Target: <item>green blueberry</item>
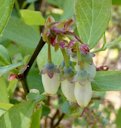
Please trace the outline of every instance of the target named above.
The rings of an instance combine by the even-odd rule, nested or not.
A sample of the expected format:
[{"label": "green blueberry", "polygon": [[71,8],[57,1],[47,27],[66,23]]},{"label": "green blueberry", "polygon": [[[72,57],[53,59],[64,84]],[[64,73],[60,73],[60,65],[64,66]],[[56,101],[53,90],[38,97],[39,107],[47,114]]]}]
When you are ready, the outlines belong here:
[{"label": "green blueberry", "polygon": [[75,86],[74,83],[70,82],[70,81],[66,79],[62,81],[61,82],[61,89],[65,97],[66,97],[68,101],[72,102],[76,102],[76,100],[74,94],[74,90]]},{"label": "green blueberry", "polygon": [[92,93],[91,82],[89,81],[85,81],[85,84],[81,85],[80,82],[77,82],[75,83],[74,94],[78,104],[82,107],[86,107],[89,103],[92,97]]},{"label": "green blueberry", "polygon": [[49,77],[48,74],[44,73],[46,74],[42,74],[42,81],[45,92],[46,93],[52,95],[57,93],[60,83],[60,73],[54,73],[52,78]]}]

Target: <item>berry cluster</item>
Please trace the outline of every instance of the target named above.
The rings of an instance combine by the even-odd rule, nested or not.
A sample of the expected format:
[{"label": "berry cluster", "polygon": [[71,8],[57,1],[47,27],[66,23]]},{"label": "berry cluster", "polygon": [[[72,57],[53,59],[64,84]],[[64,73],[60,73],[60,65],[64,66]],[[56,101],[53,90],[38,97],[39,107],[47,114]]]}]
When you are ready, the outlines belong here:
[{"label": "berry cluster", "polygon": [[[93,63],[92,57],[94,56],[90,51],[88,45],[83,43],[80,39],[73,31],[73,23],[74,23],[72,19],[66,21],[60,22],[55,22],[53,18],[49,17],[46,22],[44,30],[42,36],[43,40],[48,43],[48,64],[45,65],[41,72],[42,74],[42,80],[44,88],[46,93],[51,95],[56,93],[58,90],[59,86],[61,86],[62,91],[67,100],[71,102],[76,102],[82,107],[83,107],[87,106],[90,100],[91,100],[92,94],[91,82],[94,78],[96,74],[96,69],[94,64]],[[64,61],[59,67],[55,66],[52,61],[51,58],[51,46],[55,48],[55,51],[59,49],[60,49],[63,55]]]}]

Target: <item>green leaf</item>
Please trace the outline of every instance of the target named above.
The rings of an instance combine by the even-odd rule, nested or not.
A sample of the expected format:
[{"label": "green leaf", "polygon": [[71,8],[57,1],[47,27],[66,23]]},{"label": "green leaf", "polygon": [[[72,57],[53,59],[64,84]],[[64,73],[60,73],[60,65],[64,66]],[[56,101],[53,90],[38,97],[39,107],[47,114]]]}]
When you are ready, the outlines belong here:
[{"label": "green leaf", "polygon": [[[39,68],[40,72],[41,71],[44,65],[47,64],[47,44],[45,44],[45,45],[41,51],[37,58],[37,64]],[[56,51],[52,48],[51,50],[52,54],[52,60],[55,65],[60,65],[61,64],[63,60],[62,53],[59,51],[61,50],[59,50],[55,52]]]},{"label": "green leaf", "polygon": [[62,7],[64,12],[61,17],[60,19],[63,20],[65,20],[69,18],[73,18],[72,17],[74,14],[74,0],[65,0],[62,2],[61,0],[61,3],[63,3],[63,6]]},{"label": "green leaf", "polygon": [[112,0],[112,4],[119,5],[121,5],[121,0]]},{"label": "green leaf", "polygon": [[55,0],[47,0],[48,3],[53,5],[56,6],[60,7],[60,9],[63,5],[64,1],[62,3],[62,0],[57,0],[55,3]]},{"label": "green leaf", "polygon": [[9,102],[8,95],[6,82],[4,78],[0,77],[0,103],[3,102],[4,103],[8,103]]},{"label": "green leaf", "polygon": [[[67,20],[67,18],[72,18],[74,14],[74,0],[67,0],[61,1],[63,0],[57,0],[55,3],[55,0],[47,0],[48,3],[55,6],[59,7],[59,10],[60,8],[62,12],[58,13],[55,11],[56,16],[55,14],[54,17],[54,18],[58,20]],[[57,15],[58,14],[60,15]]]},{"label": "green leaf", "polygon": [[0,118],[6,111],[2,109],[1,109],[0,110]]},{"label": "green leaf", "polygon": [[[29,100],[35,101],[38,102],[43,100],[47,97],[44,95],[42,95],[38,92],[34,93],[36,92],[30,92],[27,96],[26,98]],[[39,90],[38,89],[38,91],[39,91]]]},{"label": "green leaf", "polygon": [[31,25],[44,25],[45,21],[41,13],[39,12],[41,11],[24,10],[23,8],[20,12],[23,19],[26,24]]},{"label": "green leaf", "polygon": [[9,103],[1,103],[0,101],[0,116],[1,116],[12,107],[13,107],[13,105]]},{"label": "green leaf", "polygon": [[3,38],[8,39],[17,43],[20,48],[20,46],[24,47],[24,51],[32,50],[32,51],[34,50],[36,46],[39,41],[40,37],[39,31],[36,30],[32,27],[27,25],[20,19],[15,17],[11,17],[8,23],[8,24],[5,29],[3,33],[2,39]]},{"label": "green leaf", "polygon": [[13,108],[13,105],[9,103],[0,103],[0,109],[9,110],[12,106]]},{"label": "green leaf", "polygon": [[78,32],[81,39],[84,43],[86,43],[92,48],[96,45],[101,37],[105,31],[108,25],[111,15],[111,0],[75,0],[75,12],[77,27]]},{"label": "green leaf", "polygon": [[44,92],[43,85],[41,79],[40,73],[39,73],[38,69],[32,69],[29,73],[27,79],[28,84],[30,89],[35,89],[39,90],[40,93],[43,93]]},{"label": "green leaf", "polygon": [[115,40],[111,42],[106,44],[104,48],[104,49],[111,48],[121,43],[121,36],[119,36],[119,37],[115,39]]},{"label": "green leaf", "polygon": [[68,101],[65,101],[65,102],[61,104],[61,111],[64,113],[68,114],[70,111],[70,106]]},{"label": "green leaf", "polygon": [[36,1],[38,0],[25,0],[29,3],[31,3]]},{"label": "green leaf", "polygon": [[121,107],[118,111],[118,113],[116,115],[116,128],[120,128],[121,126]]},{"label": "green leaf", "polygon": [[121,90],[121,71],[98,71],[94,80],[92,83],[92,86],[93,90],[98,91],[116,91]]},{"label": "green leaf", "polygon": [[2,109],[1,109],[0,110],[0,118],[6,111]]},{"label": "green leaf", "polygon": [[24,64],[20,62],[18,63],[9,65],[1,67],[0,68],[0,76],[1,76],[6,73],[14,69],[23,65]]},{"label": "green leaf", "polygon": [[11,81],[10,81],[7,89],[9,96],[9,97],[13,96],[13,94],[17,86],[18,80],[16,79]]},{"label": "green leaf", "polygon": [[6,65],[11,63],[11,59],[9,55],[8,51],[4,46],[0,45],[0,64],[2,65]]},{"label": "green leaf", "polygon": [[41,109],[37,110],[37,111],[33,113],[32,117],[32,121],[31,126],[30,128],[40,128],[40,118],[42,113],[42,109]]},{"label": "green leaf", "polygon": [[42,108],[42,116],[46,116],[50,113],[50,109],[49,106],[45,105],[43,105]]},{"label": "green leaf", "polygon": [[3,31],[8,21],[11,14],[14,2],[14,0],[0,0],[0,6],[1,4],[0,9],[0,33]]},{"label": "green leaf", "polygon": [[11,108],[5,113],[0,117],[0,128],[30,128],[31,120],[31,118],[35,104],[36,103],[32,102],[28,101],[29,102],[24,102],[20,104],[18,104]]}]

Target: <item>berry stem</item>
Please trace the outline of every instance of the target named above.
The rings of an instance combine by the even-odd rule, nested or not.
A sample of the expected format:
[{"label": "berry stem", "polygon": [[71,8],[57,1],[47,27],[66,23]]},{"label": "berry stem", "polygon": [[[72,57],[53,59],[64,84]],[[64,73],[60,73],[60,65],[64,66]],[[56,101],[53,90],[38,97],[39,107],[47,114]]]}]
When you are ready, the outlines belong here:
[{"label": "berry stem", "polygon": [[77,46],[77,52],[78,64],[80,64],[81,58],[81,56],[79,48],[79,44],[77,42],[76,48]]},{"label": "berry stem", "polygon": [[61,49],[61,51],[63,55],[64,60],[66,67],[69,67],[69,56],[67,54],[65,49]]},{"label": "berry stem", "polygon": [[51,51],[51,47],[49,42],[48,44],[48,63],[52,63]]}]

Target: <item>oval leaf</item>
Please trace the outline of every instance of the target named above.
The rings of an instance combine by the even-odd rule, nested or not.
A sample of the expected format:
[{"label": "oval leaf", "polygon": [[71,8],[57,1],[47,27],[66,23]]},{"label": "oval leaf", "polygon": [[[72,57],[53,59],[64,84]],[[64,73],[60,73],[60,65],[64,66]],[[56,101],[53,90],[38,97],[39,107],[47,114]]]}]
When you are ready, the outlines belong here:
[{"label": "oval leaf", "polygon": [[112,4],[117,5],[121,5],[121,0],[112,0]]},{"label": "oval leaf", "polygon": [[7,91],[7,87],[5,79],[1,77],[0,80],[0,104],[1,102],[4,103],[8,103],[9,101],[8,92]]},{"label": "oval leaf", "polygon": [[0,68],[0,76],[1,76],[6,73],[14,69],[23,65],[24,64],[20,62],[18,63],[9,65],[1,67]]},{"label": "oval leaf", "polygon": [[111,48],[115,46],[120,44],[121,42],[121,36],[119,36],[119,37],[112,41],[113,42],[108,43],[105,45],[104,49]]},{"label": "oval leaf", "polygon": [[16,105],[8,110],[7,112],[3,114],[0,118],[0,128],[30,128],[31,122],[31,117],[33,112],[34,106],[35,104],[33,102],[27,101],[29,102],[26,102]]},{"label": "oval leaf", "polygon": [[10,98],[11,97],[12,97],[17,86],[18,81],[19,80],[15,79],[11,81],[10,80],[7,90]]},{"label": "oval leaf", "polygon": [[92,81],[92,86],[93,90],[98,91],[117,91],[121,90],[121,71],[100,71],[98,72],[97,72],[96,76],[93,82]]},{"label": "oval leaf", "polygon": [[32,118],[31,127],[29,128],[40,128],[40,120],[42,112],[42,109],[38,109],[37,111],[33,113]]},{"label": "oval leaf", "polygon": [[115,119],[116,127],[116,128],[120,128],[121,126],[121,108],[120,108],[117,113],[116,116],[116,121]]},{"label": "oval leaf", "polygon": [[31,25],[44,25],[45,20],[44,19],[41,13],[39,12],[41,11],[24,10],[23,8],[20,12],[23,19],[26,24]]},{"label": "oval leaf", "polygon": [[36,46],[39,41],[40,37],[39,31],[35,29],[31,26],[26,25],[21,19],[14,16],[12,16],[9,21],[3,33],[2,38],[8,39],[12,41],[13,41],[19,45],[18,47],[24,47],[24,51],[31,51],[31,50],[33,51],[34,50]]},{"label": "oval leaf", "polygon": [[0,6],[1,4],[0,9],[0,34],[2,32],[6,25],[11,13],[13,7],[14,1],[15,0],[0,0]]},{"label": "oval leaf", "polygon": [[89,44],[90,48],[93,48],[98,42],[101,37],[105,31],[107,27],[111,14],[111,0],[75,0],[75,13],[77,26],[78,32],[80,37],[83,42]]},{"label": "oval leaf", "polygon": [[11,59],[9,55],[8,51],[4,46],[0,45],[0,65],[6,65],[11,63]]},{"label": "oval leaf", "polygon": [[7,110],[9,110],[12,106],[13,108],[13,104],[7,103],[0,103],[0,109]]}]

